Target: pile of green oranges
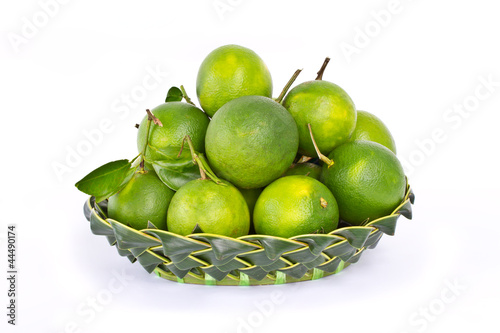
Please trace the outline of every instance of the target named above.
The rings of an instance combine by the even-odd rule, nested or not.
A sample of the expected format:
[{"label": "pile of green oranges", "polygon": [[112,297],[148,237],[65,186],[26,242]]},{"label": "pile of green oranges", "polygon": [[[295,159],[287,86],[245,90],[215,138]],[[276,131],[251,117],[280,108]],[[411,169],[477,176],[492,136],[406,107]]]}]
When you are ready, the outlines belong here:
[{"label": "pile of green oranges", "polygon": [[[182,235],[200,232],[236,237],[250,234],[262,234],[288,238],[302,234],[327,233],[338,228],[340,219],[349,225],[361,225],[389,214],[401,203],[405,195],[406,179],[401,165],[396,156],[396,147],[390,132],[381,120],[371,113],[357,110],[350,96],[340,86],[322,79],[328,57],[315,80],[300,83],[288,91],[297,73],[278,98],[272,99],[273,85],[269,70],[261,58],[250,49],[235,45],[226,45],[213,50],[204,60],[199,69],[196,86],[200,109],[185,94],[184,101],[168,101],[151,110],[140,124],[138,131],[138,146],[142,161],[127,184],[108,199],[108,217],[140,230],[147,228],[149,222],[158,228]],[[196,175],[177,188],[165,184],[156,167],[165,159],[165,151],[170,148],[177,153],[192,154]],[[185,172],[193,173],[193,168],[187,168]]]}]

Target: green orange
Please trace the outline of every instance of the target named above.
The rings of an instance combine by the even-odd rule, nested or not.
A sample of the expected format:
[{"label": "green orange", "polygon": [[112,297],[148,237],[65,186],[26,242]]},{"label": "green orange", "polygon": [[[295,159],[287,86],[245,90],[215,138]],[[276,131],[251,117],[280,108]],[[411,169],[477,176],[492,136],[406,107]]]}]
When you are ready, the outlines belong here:
[{"label": "green orange", "polygon": [[[148,143],[149,147],[146,150],[145,159],[149,161],[162,158],[156,150],[171,146],[180,147],[186,134],[190,136],[196,151],[200,152],[204,152],[206,130],[209,123],[209,119],[205,113],[193,105],[181,102],[169,102],[160,105],[151,110],[154,116],[160,120],[163,126],[161,127],[152,123],[151,122]],[[140,125],[137,136],[137,145],[140,153],[146,143],[147,120],[147,116],[145,116]]]},{"label": "green orange", "polygon": [[395,142],[389,130],[385,124],[377,117],[369,112],[358,110],[357,113],[357,118],[356,127],[351,136],[350,141],[359,140],[363,140],[375,142],[380,144],[386,147],[396,154],[396,147]]},{"label": "green orange", "polygon": [[256,202],[261,193],[263,189],[264,188],[256,188],[254,189],[239,189],[239,190],[245,199],[247,203],[249,211],[250,217],[250,223],[251,221],[250,227],[249,234],[255,234],[255,230],[253,226],[253,213]]},{"label": "green orange", "polygon": [[288,169],[286,171],[283,176],[299,175],[303,175],[311,177],[315,179],[319,180],[322,168],[318,165],[313,163],[309,163],[308,162],[304,163],[300,163],[294,164]]},{"label": "green orange", "polygon": [[316,233],[327,233],[337,228],[339,217],[339,213],[337,203],[332,193],[324,184],[313,178],[300,175],[290,176],[280,178],[267,186],[259,197],[255,206],[254,213],[254,225],[257,234],[263,234],[287,238],[298,235]]},{"label": "green orange", "polygon": [[296,121],[299,133],[299,153],[308,156],[316,156],[315,150],[310,135],[308,124],[311,124],[312,130],[317,144],[320,150],[324,154],[328,154],[336,147],[348,140],[356,125],[356,111],[355,106],[351,98],[342,88],[335,84],[327,81],[320,80],[316,80],[302,83],[293,88],[286,96],[283,102],[283,106],[287,109]]},{"label": "green orange", "polygon": [[212,168],[218,176],[229,181],[239,188],[259,188],[265,186],[282,175],[292,163],[296,155],[298,146],[298,136],[297,127],[293,118],[283,106],[269,98],[260,96],[244,96],[226,103],[213,117],[208,127],[206,135],[206,154]]},{"label": "green orange", "polygon": [[198,71],[196,87],[197,94],[201,107],[211,118],[218,109],[228,102],[239,97],[253,95],[272,97],[273,88],[271,75],[264,61],[253,51],[247,48],[236,45],[225,45],[214,50],[204,59]]},{"label": "green orange", "polygon": [[109,198],[108,205],[108,217],[129,225],[138,230],[147,228],[149,220],[158,228],[166,231],[166,221],[167,211],[174,192],[170,189],[158,178],[154,172],[149,171],[145,173],[137,172],[122,190]]},{"label": "green orange", "polygon": [[169,231],[181,235],[191,235],[197,224],[204,233],[209,233],[233,237],[238,237],[248,234],[250,223],[250,218],[247,204],[243,196],[236,187],[225,181],[221,181],[226,185],[217,184],[211,180],[207,179],[199,179],[188,182],[177,191],[172,199],[171,203],[167,216],[167,226]]},{"label": "green orange", "polygon": [[255,205],[256,202],[258,198],[262,192],[263,188],[255,188],[253,189],[239,189],[240,193],[242,194],[244,198],[247,203],[249,209],[251,220],[252,218],[253,212]]},{"label": "green orange", "polygon": [[406,179],[401,164],[392,151],[377,143],[361,140],[346,143],[333,150],[328,157],[335,163],[331,166],[323,165],[321,180],[332,192],[337,200],[341,219],[353,225],[359,225],[367,219],[371,221],[390,214],[403,200],[406,188]]}]

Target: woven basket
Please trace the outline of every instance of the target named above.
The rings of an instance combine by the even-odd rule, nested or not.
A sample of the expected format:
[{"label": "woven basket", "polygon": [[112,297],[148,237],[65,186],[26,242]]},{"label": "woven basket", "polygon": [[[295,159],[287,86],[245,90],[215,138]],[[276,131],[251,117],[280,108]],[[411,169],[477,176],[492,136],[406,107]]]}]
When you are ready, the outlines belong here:
[{"label": "woven basket", "polygon": [[107,200],[96,205],[94,197],[89,197],[84,206],[84,213],[94,234],[106,236],[110,245],[116,245],[119,254],[127,257],[132,262],[138,261],[149,273],[154,272],[159,276],[168,280],[184,283],[215,285],[255,285],[278,284],[317,279],[339,272],[349,265],[357,262],[365,249],[374,249],[383,234],[394,235],[397,220],[402,215],[411,220],[412,215],[411,207],[414,201],[414,195],[408,184],[406,194],[402,203],[389,215],[370,222],[363,226],[351,226],[341,223],[341,227],[327,234],[309,234],[286,238],[262,235],[248,235],[236,238],[204,233],[196,233],[186,236],[181,236],[167,231],[156,229],[152,224],[149,228],[138,231],[106,216],[107,208]]}]

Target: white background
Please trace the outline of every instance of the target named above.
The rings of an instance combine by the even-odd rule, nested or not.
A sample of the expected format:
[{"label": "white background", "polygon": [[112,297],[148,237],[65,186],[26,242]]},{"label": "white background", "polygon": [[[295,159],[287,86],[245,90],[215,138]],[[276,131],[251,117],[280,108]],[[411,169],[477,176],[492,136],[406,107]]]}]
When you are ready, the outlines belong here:
[{"label": "white background", "polygon": [[[251,0],[191,1],[69,1],[3,1],[0,9],[1,37],[0,85],[1,205],[0,288],[1,332],[106,332],[113,330],[205,332],[311,332],[319,330],[348,332],[461,332],[498,330],[499,288],[498,145],[500,94],[500,58],[498,9],[491,0],[459,1],[401,0],[395,8],[390,0],[364,1],[277,1]],[[377,247],[339,275],[307,283],[262,287],[207,287],[173,283],[148,274],[139,266],[118,255],[104,238],[93,235],[81,211],[85,196],[73,184],[93,169],[109,161],[136,156],[134,124],[142,119],[145,109],[161,104],[169,86],[184,84],[194,101],[196,72],[201,61],[212,49],[231,42],[254,49],[271,68],[276,96],[295,69],[304,68],[298,82],[313,79],[325,56],[332,58],[324,78],[343,86],[359,108],[376,114],[390,127],[416,195],[413,220],[400,219],[395,237],[384,236]],[[18,238],[18,325],[7,325],[6,225],[16,223]],[[162,72],[155,87],[141,87],[150,70]],[[86,155],[79,160],[69,152],[78,150]],[[85,133],[94,133],[94,143],[89,143]],[[131,107],[124,103],[126,96],[131,96]]]}]

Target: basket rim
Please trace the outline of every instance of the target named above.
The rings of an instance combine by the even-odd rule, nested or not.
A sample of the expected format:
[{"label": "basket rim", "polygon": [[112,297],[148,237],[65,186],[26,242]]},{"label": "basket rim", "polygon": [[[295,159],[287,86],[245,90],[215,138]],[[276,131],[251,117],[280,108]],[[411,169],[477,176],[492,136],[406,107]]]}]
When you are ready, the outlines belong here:
[{"label": "basket rim", "polygon": [[414,202],[414,194],[407,181],[405,196],[402,201],[390,214],[358,226],[345,226],[324,234],[306,234],[285,238],[270,235],[250,234],[235,238],[209,233],[195,233],[183,236],[159,229],[150,223],[146,229],[137,230],[106,216],[107,200],[97,204],[93,195],[87,199],[84,206],[84,214],[91,226],[93,234],[106,236],[110,245],[116,247],[120,255],[125,256],[132,262],[139,261],[147,271],[165,279],[182,283],[217,285],[253,285],[276,284],[313,280],[338,273],[346,267],[357,261],[364,250],[374,248],[383,234],[394,235],[397,219],[402,215],[409,219],[413,218],[411,207]]}]

